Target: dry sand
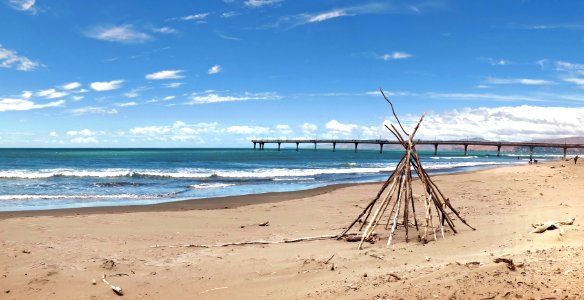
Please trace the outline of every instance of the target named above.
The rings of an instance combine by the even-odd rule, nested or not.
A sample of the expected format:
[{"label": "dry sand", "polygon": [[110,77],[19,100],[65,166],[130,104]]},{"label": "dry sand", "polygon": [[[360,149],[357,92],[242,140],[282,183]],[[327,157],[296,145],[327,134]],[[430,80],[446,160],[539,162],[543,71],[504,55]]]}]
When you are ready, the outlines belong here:
[{"label": "dry sand", "polygon": [[[0,299],[105,299],[118,297],[100,279],[104,273],[113,284],[121,286],[128,299],[376,299],[515,299],[584,299],[584,233],[581,225],[584,218],[584,160],[578,166],[571,161],[491,169],[476,172],[436,176],[435,181],[477,231],[473,231],[458,223],[459,234],[446,233],[446,238],[423,245],[414,240],[405,244],[402,230],[398,230],[392,247],[386,249],[384,241],[367,245],[359,251],[356,244],[332,239],[285,244],[236,246],[212,248],[152,247],[156,245],[209,244],[255,240],[274,240],[339,233],[362,209],[377,191],[381,184],[346,185],[299,192],[189,201],[141,207],[101,208],[35,212],[0,213]],[[576,217],[574,225],[564,227],[567,233],[561,237],[556,229],[540,234],[528,234],[532,224],[550,220],[562,220]],[[518,267],[514,272],[503,263],[493,263],[494,258],[511,258]],[[270,226],[257,226],[268,220]],[[388,233],[379,232],[383,240]]]}]

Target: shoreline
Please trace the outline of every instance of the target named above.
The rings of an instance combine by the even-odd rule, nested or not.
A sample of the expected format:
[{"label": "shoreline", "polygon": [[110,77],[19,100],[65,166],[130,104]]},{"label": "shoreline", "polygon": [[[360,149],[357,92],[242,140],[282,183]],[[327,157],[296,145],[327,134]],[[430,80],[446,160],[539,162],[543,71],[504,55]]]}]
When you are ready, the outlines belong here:
[{"label": "shoreline", "polygon": [[[375,181],[377,182],[353,183],[341,183],[328,185],[314,188],[299,190],[280,192],[272,192],[216,197],[189,199],[150,204],[121,205],[63,208],[32,210],[8,211],[0,211],[0,220],[13,218],[47,216],[58,217],[80,215],[113,214],[148,212],[164,212],[198,210],[208,210],[229,209],[244,206],[268,203],[274,203],[317,196],[329,193],[343,188],[359,186],[378,185],[384,181]],[[466,171],[439,172],[434,174],[430,173],[432,177],[440,177],[458,174],[471,174],[487,170],[519,166],[521,165],[499,165],[497,166],[487,166],[477,169],[473,169]]]}]

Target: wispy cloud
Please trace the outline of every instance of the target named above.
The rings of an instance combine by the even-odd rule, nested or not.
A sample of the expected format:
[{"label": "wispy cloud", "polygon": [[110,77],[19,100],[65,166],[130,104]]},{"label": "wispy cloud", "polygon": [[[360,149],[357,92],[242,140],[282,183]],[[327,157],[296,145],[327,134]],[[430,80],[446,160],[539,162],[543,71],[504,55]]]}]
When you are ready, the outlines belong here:
[{"label": "wispy cloud", "polygon": [[339,8],[328,11],[317,13],[304,13],[281,17],[276,23],[268,25],[267,27],[279,28],[282,27],[289,29],[299,26],[314,23],[319,23],[333,19],[352,16],[372,14],[381,14],[392,10],[396,12],[410,10],[403,7],[391,6],[386,3],[369,3],[361,5]]},{"label": "wispy cloud", "polygon": [[283,0],[247,0],[243,3],[247,6],[250,7],[254,7],[273,6],[283,2]]},{"label": "wispy cloud", "polygon": [[99,107],[87,106],[89,107],[84,107],[75,109],[71,109],[70,112],[71,113],[75,115],[94,114],[117,114],[118,110],[113,108]]},{"label": "wispy cloud", "polygon": [[235,37],[226,35],[221,32],[217,32],[218,36],[223,39],[228,40],[238,41],[242,39]]},{"label": "wispy cloud", "polygon": [[96,27],[86,32],[85,35],[88,37],[100,40],[112,42],[116,42],[130,44],[143,43],[148,41],[152,39],[152,38],[149,34],[136,30],[133,25],[125,24],[127,25],[100,27]]},{"label": "wispy cloud", "polygon": [[400,60],[409,58],[413,57],[413,55],[405,52],[396,52],[398,51],[391,53],[382,55],[381,58],[382,59],[386,61],[391,60]]},{"label": "wispy cloud", "polygon": [[179,82],[173,82],[171,83],[166,83],[162,85],[166,88],[177,88],[183,85],[185,83]]},{"label": "wispy cloud", "polygon": [[568,77],[570,78],[564,78],[563,81],[570,83],[576,84],[576,85],[584,87],[584,78],[572,77]]},{"label": "wispy cloud", "polygon": [[25,99],[4,98],[0,98],[0,112],[9,111],[25,111],[34,109],[38,109],[51,107],[55,107],[62,106],[66,102],[63,100],[56,101],[43,104],[39,104],[29,100]]},{"label": "wispy cloud", "polygon": [[30,59],[24,56],[19,56],[15,51],[4,48],[0,43],[0,67],[5,68],[12,68],[21,71],[31,71],[40,68],[41,64]]},{"label": "wispy cloud", "polygon": [[211,75],[219,73],[222,70],[220,65],[214,65],[208,70],[208,74]]},{"label": "wispy cloud", "polygon": [[225,12],[221,14],[221,17],[224,18],[229,18],[234,17],[240,14],[241,13],[239,13],[235,11],[227,11],[229,12]]},{"label": "wispy cloud", "polygon": [[161,71],[145,75],[145,78],[151,80],[158,80],[177,79],[184,78],[185,76],[181,74],[182,72],[183,74],[184,70],[164,70],[162,71]]},{"label": "wispy cloud", "polygon": [[238,94],[224,95],[214,91],[209,91],[202,93],[193,93],[190,98],[190,101],[185,104],[204,104],[226,102],[242,101],[259,100],[272,100],[281,99],[282,97],[277,94],[272,92],[256,93],[252,93],[246,92],[242,94],[236,95]]},{"label": "wispy cloud", "polygon": [[32,14],[36,14],[38,11],[37,7],[35,6],[36,2],[36,0],[8,0],[8,3],[10,7],[16,10],[28,12]]},{"label": "wispy cloud", "polygon": [[164,26],[166,27],[157,27],[151,28],[152,31],[156,33],[167,34],[172,34],[177,33],[177,30],[173,28]]},{"label": "wispy cloud", "polygon": [[308,23],[316,23],[340,17],[346,16],[348,15],[346,11],[342,10],[335,10],[333,11],[327,12],[311,16],[305,21]]},{"label": "wispy cloud", "polygon": [[126,107],[135,106],[139,105],[135,102],[133,101],[129,102],[127,102],[119,103],[115,104],[115,106],[122,107]]},{"label": "wispy cloud", "polygon": [[179,17],[169,19],[169,20],[182,21],[191,21],[202,22],[204,23],[207,18],[210,14],[211,13],[206,12],[204,13],[200,13]]},{"label": "wispy cloud", "polygon": [[104,82],[94,82],[90,84],[90,87],[96,91],[106,91],[113,90],[121,88],[122,84],[123,84],[124,80],[112,80],[114,81]]},{"label": "wispy cloud", "polygon": [[70,82],[72,83],[68,83],[61,86],[62,89],[67,90],[71,90],[76,89],[80,87],[81,87],[81,83],[77,82]]},{"label": "wispy cloud", "polygon": [[547,80],[540,79],[520,78],[501,78],[487,77],[485,80],[486,83],[493,84],[497,84],[506,85],[510,84],[531,85],[551,85],[555,84],[555,82]]},{"label": "wispy cloud", "polygon": [[553,30],[557,29],[572,30],[584,30],[584,23],[560,23],[556,24],[532,24],[528,25],[510,26],[514,28],[533,30]]},{"label": "wispy cloud", "polygon": [[508,60],[504,59],[496,59],[488,57],[486,58],[480,58],[480,59],[485,61],[489,64],[493,66],[504,66],[512,64],[512,62]]}]

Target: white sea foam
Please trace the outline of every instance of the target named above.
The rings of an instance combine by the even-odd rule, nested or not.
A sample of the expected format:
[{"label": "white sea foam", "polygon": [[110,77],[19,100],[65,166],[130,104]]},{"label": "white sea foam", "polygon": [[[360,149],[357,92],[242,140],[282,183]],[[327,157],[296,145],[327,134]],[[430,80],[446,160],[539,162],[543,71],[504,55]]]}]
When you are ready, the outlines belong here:
[{"label": "white sea foam", "polygon": [[61,199],[154,199],[159,197],[149,197],[130,194],[115,194],[111,195],[0,195],[0,201],[5,200],[38,200]]},{"label": "white sea foam", "polygon": [[459,156],[455,157],[441,156],[432,156],[431,159],[437,160],[444,159],[448,160],[457,159],[474,159],[479,157],[477,156]]},{"label": "white sea foam", "polygon": [[216,183],[204,183],[200,184],[196,184],[189,186],[196,189],[203,189],[222,188],[232,186],[234,186],[234,184]]},{"label": "white sea foam", "polygon": [[[0,179],[44,179],[54,177],[87,177],[104,178],[127,177],[153,177],[185,179],[216,178],[241,179],[250,180],[261,179],[284,180],[305,180],[314,179],[315,176],[330,175],[355,174],[370,174],[386,172],[390,172],[394,170],[396,166],[378,163],[363,167],[331,168],[309,168],[305,169],[267,168],[244,170],[232,170],[188,169],[178,169],[173,171],[149,170],[110,169],[92,170],[56,169],[34,170],[8,170],[0,171]],[[424,165],[428,169],[443,169],[465,167],[471,167],[485,165],[500,165],[509,164],[509,162],[442,162],[437,162]]]}]

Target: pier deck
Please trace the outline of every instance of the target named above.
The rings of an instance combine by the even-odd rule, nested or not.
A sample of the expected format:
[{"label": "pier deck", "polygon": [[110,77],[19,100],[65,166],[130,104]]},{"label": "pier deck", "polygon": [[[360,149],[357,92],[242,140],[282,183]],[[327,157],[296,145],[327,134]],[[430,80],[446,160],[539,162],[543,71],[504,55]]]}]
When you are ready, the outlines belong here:
[{"label": "pier deck", "polygon": [[[473,140],[417,140],[413,142],[417,145],[434,145],[434,153],[436,156],[439,145],[457,145],[464,146],[464,152],[466,156],[468,151],[468,146],[492,146],[497,148],[497,154],[499,157],[501,147],[529,147],[530,151],[530,158],[532,158],[534,148],[554,148],[563,149],[564,158],[566,159],[567,149],[584,149],[584,144],[552,143],[528,142],[515,142],[495,141]],[[259,150],[265,150],[265,144],[277,144],[278,152],[283,144],[295,144],[297,152],[300,144],[314,144],[315,151],[318,144],[331,144],[334,153],[337,144],[354,144],[354,150],[357,151],[359,144],[372,144],[379,145],[379,152],[382,153],[384,145],[400,145],[398,141],[380,139],[374,140],[337,139],[256,139],[251,141],[255,151],[259,145]]]}]

